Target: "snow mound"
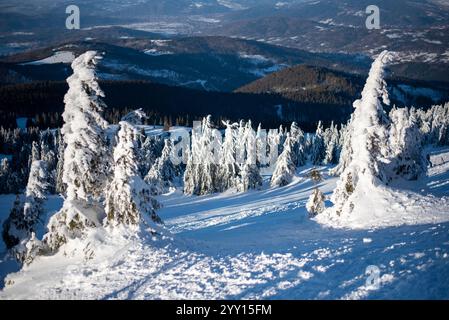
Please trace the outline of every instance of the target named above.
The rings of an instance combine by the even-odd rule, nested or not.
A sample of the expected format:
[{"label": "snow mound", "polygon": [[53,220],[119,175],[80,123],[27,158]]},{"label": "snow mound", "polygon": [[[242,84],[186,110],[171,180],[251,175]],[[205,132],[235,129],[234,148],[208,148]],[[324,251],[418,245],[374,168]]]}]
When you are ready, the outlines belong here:
[{"label": "snow mound", "polygon": [[353,211],[349,213],[343,213],[339,216],[330,210],[327,210],[315,218],[316,221],[324,225],[336,228],[365,229],[381,228],[405,225],[412,225],[438,223],[449,221],[449,197],[440,198],[429,195],[425,196],[412,192],[391,190],[382,187],[370,188],[360,186],[358,192],[352,196],[352,201],[356,204]]}]

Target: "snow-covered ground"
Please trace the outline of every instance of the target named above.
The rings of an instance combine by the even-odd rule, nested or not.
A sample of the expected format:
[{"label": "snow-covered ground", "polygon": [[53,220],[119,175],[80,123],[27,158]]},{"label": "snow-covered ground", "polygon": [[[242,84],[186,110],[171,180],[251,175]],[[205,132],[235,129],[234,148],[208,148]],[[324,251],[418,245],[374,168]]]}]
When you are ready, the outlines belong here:
[{"label": "snow-covered ground", "polygon": [[39,60],[26,63],[22,64],[25,65],[35,65],[50,64],[63,63],[68,64],[72,62],[75,58],[75,56],[73,52],[69,51],[56,51],[52,56]]},{"label": "snow-covered ground", "polygon": [[[449,211],[437,197],[429,206],[434,210],[423,214],[437,214],[440,219],[431,224],[425,215],[397,221],[395,226],[353,229],[328,227],[309,217],[304,206],[314,186],[310,179],[298,178],[306,173],[299,171],[298,176],[289,186],[281,188],[265,187],[261,190],[238,194],[230,192],[206,196],[186,196],[177,191],[158,197],[164,207],[157,212],[165,223],[167,237],[156,241],[143,233],[137,235],[123,231],[117,235],[98,231],[92,243],[101,247],[93,259],[86,261],[83,252],[65,257],[63,252],[51,257],[41,257],[30,266],[5,278],[7,285],[0,293],[0,299],[35,298],[68,299],[177,299],[199,298],[222,299],[379,299],[430,298],[449,299]],[[433,194],[439,197],[449,193],[449,149],[438,149],[432,153],[433,167],[429,170],[428,177],[409,185],[410,192],[419,192],[424,195]],[[379,289],[368,286],[366,270],[370,265],[379,268]],[[1,220],[5,219],[14,198],[10,196],[0,196]],[[328,197],[335,187],[336,178],[325,176],[326,180],[318,186]],[[1,254],[0,270],[2,274],[18,270]],[[51,198],[47,204],[47,211],[53,212],[63,203],[57,198]],[[392,212],[400,215],[402,209],[393,205]]]}]

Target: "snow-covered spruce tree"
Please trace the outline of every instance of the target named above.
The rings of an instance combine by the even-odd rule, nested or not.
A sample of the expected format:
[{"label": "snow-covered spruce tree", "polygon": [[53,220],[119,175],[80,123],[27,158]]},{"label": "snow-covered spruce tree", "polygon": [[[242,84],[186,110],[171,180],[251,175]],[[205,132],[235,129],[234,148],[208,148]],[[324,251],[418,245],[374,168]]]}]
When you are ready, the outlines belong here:
[{"label": "snow-covered spruce tree", "polygon": [[199,193],[198,189],[198,185],[196,173],[196,167],[191,150],[187,149],[186,152],[187,161],[186,168],[184,173],[183,182],[184,187],[183,189],[184,193],[190,195],[197,194]]},{"label": "snow-covered spruce tree", "polygon": [[156,232],[156,224],[161,222],[155,211],[159,206],[156,200],[151,197],[151,192],[150,188],[147,184],[140,176],[137,163],[138,157],[138,153],[136,137],[138,133],[134,126],[123,120],[120,124],[120,129],[118,133],[118,143],[114,150],[114,178],[107,188],[105,204],[106,218],[104,222],[105,226],[133,225],[137,225],[141,222],[145,223]]},{"label": "snow-covered spruce tree", "polygon": [[213,147],[214,135],[212,125],[211,116],[209,115],[203,119],[202,124],[202,133],[201,138],[199,142],[199,158],[197,158],[198,162],[198,172],[199,194],[201,195],[213,193],[217,191],[218,171],[218,167],[216,159],[213,157],[215,156]]},{"label": "snow-covered spruce tree", "polygon": [[378,185],[386,178],[383,164],[385,156],[388,152],[387,143],[386,116],[382,107],[381,98],[384,103],[389,103],[388,96],[386,89],[386,84],[383,78],[385,64],[390,61],[391,57],[389,52],[383,51],[376,59],[373,63],[363,91],[361,99],[354,102],[354,106],[355,110],[350,120],[349,139],[345,140],[345,144],[351,144],[345,150],[350,150],[350,154],[346,154],[349,160],[348,164],[342,173],[332,196],[332,201],[334,205],[330,210],[338,215],[351,213],[354,209],[358,199],[370,197]]},{"label": "snow-covered spruce tree", "polygon": [[311,153],[311,160],[312,164],[317,165],[318,165],[322,164],[326,154],[326,147],[324,141],[324,135],[323,126],[321,121],[319,121],[317,127],[315,135],[313,139],[313,141]]},{"label": "snow-covered spruce tree", "polygon": [[149,136],[145,137],[141,136],[142,141],[139,152],[139,171],[142,177],[146,176],[158,157],[160,156],[165,143],[163,138],[159,136]]},{"label": "snow-covered spruce tree", "polygon": [[322,162],[325,164],[337,164],[339,159],[339,133],[337,128],[334,124],[333,121],[331,125],[325,132],[325,140],[324,138],[326,148],[324,161]]},{"label": "snow-covered spruce tree", "polygon": [[218,153],[221,146],[220,142],[221,134],[212,128],[211,116],[207,116],[203,120],[200,127],[192,129],[192,147],[190,156],[184,176],[184,192],[187,194],[192,194],[201,195],[213,193],[219,190],[218,157]]},{"label": "snow-covered spruce tree", "polygon": [[64,98],[65,108],[63,115],[64,123],[61,131],[66,145],[64,156],[63,181],[67,187],[66,196],[63,207],[58,213],[51,218],[48,227],[48,233],[44,236],[43,243],[50,252],[54,252],[71,238],[82,237],[85,233],[87,228],[93,228],[101,225],[104,215],[104,211],[101,204],[109,170],[110,157],[105,132],[107,125],[101,114],[105,106],[101,98],[105,96],[98,84],[95,69],[98,57],[96,51],[88,51],[74,60],[72,64],[73,74],[67,80],[70,88]]},{"label": "snow-covered spruce tree", "polygon": [[294,122],[291,125],[290,132],[290,136],[293,142],[293,147],[292,149],[294,157],[294,160],[296,167],[304,166],[306,164],[307,158],[306,149],[305,151],[306,146],[306,142],[304,133],[301,129],[297,124],[298,123]]},{"label": "snow-covered spruce tree", "polygon": [[163,148],[162,154],[156,161],[145,177],[145,181],[151,186],[152,194],[155,195],[159,195],[168,192],[170,187],[172,187],[176,174],[175,167],[171,159],[173,148],[173,142],[169,138],[165,140],[164,150]]},{"label": "snow-covered spruce tree", "polygon": [[416,180],[425,170],[426,166],[424,158],[422,154],[422,133],[421,133],[415,117],[407,108],[401,108],[399,109],[393,108],[390,113],[391,124],[390,133],[391,165],[394,177],[401,177],[408,180]]},{"label": "snow-covered spruce tree", "polygon": [[295,173],[296,168],[294,156],[292,149],[294,145],[293,139],[291,138],[290,133],[287,133],[285,142],[284,143],[283,151],[279,157],[274,171],[271,180],[271,187],[279,187],[287,185],[291,182],[293,177]]},{"label": "snow-covered spruce tree", "polygon": [[269,155],[268,155],[270,167],[274,169],[278,160],[279,152],[280,137],[279,132],[277,129],[270,129],[268,132],[267,138],[267,142],[269,151]]},{"label": "snow-covered spruce tree", "polygon": [[257,164],[259,168],[264,168],[268,166],[269,164],[269,159],[267,153],[267,131],[262,129],[262,125],[259,123],[256,134],[256,146],[257,160]]},{"label": "snow-covered spruce tree", "polygon": [[252,127],[251,121],[248,121],[245,128],[244,135],[245,146],[246,154],[246,160],[240,172],[239,182],[237,187],[238,191],[242,192],[246,192],[250,189],[259,189],[262,185],[262,179],[259,168],[257,165],[257,151],[256,134]]},{"label": "snow-covered spruce tree", "polygon": [[56,177],[57,161],[55,152],[52,150],[56,146],[50,144],[44,137],[41,141],[41,155],[40,159],[45,162],[47,169],[48,189],[49,194],[54,194],[56,190],[55,187],[56,181]]},{"label": "snow-covered spruce tree", "polygon": [[34,232],[43,212],[43,204],[49,187],[47,166],[45,162],[40,160],[34,160],[31,166],[30,173],[25,193],[25,197],[22,202],[18,196],[8,219],[4,222],[3,237],[9,249],[14,247],[13,251],[19,261],[23,261],[26,251],[25,244],[30,239],[32,231]]},{"label": "snow-covered spruce tree", "polygon": [[58,128],[57,137],[57,161],[55,177],[55,189],[56,193],[61,194],[65,194],[66,190],[66,186],[63,180],[64,157],[65,144],[60,128],[59,130]]},{"label": "snow-covered spruce tree", "polygon": [[322,213],[325,209],[325,197],[323,193],[317,188],[316,187],[310,196],[306,204],[306,208],[309,213],[309,217],[314,217],[318,214]]},{"label": "snow-covered spruce tree", "polygon": [[220,164],[219,169],[220,191],[224,191],[234,187],[237,185],[237,179],[239,171],[239,167],[236,162],[235,156],[236,152],[236,131],[237,123],[223,122],[226,127],[224,140],[222,145],[221,158],[222,162]]}]

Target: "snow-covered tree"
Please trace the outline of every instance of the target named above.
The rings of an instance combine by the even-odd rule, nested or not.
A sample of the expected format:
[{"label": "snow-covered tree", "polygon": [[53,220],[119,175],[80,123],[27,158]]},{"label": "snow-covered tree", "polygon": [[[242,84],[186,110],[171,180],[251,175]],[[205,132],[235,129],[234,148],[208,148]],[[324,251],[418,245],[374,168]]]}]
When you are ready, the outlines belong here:
[{"label": "snow-covered tree", "polygon": [[408,180],[416,180],[425,171],[426,165],[422,153],[422,134],[420,131],[415,115],[406,108],[402,108],[398,109],[394,108],[390,113],[391,124],[390,135],[391,163],[392,169],[395,176],[403,177]]},{"label": "snow-covered tree", "polygon": [[350,120],[347,138],[344,143],[349,145],[344,149],[347,153],[345,155],[347,164],[340,177],[331,199],[334,204],[333,211],[339,215],[352,212],[358,199],[369,195],[371,190],[375,190],[378,185],[385,179],[384,164],[383,166],[385,156],[388,152],[387,143],[386,116],[382,106],[381,99],[385,104],[389,103],[385,80],[383,80],[384,66],[391,59],[391,55],[387,51],[383,51],[373,63],[363,91],[361,99],[355,101],[354,106],[355,110]]},{"label": "snow-covered tree", "polygon": [[267,142],[269,150],[269,155],[268,155],[270,167],[274,169],[276,165],[278,159],[279,153],[279,146],[281,139],[281,137],[278,130],[276,129],[270,129],[268,132],[267,138]]},{"label": "snow-covered tree", "polygon": [[194,127],[192,131],[192,146],[184,176],[184,192],[187,194],[191,194],[202,195],[212,193],[219,191],[219,181],[220,181],[218,169],[219,158],[221,147],[221,136],[220,132],[212,127],[211,117],[209,116],[204,118],[200,126]]},{"label": "snow-covered tree", "polygon": [[63,115],[64,122],[62,133],[66,147],[64,153],[63,181],[67,187],[67,195],[62,209],[50,219],[48,227],[49,232],[45,235],[43,241],[49,251],[55,251],[71,238],[82,237],[85,233],[86,228],[99,226],[104,215],[101,203],[109,171],[110,158],[105,131],[107,124],[101,114],[105,106],[101,98],[105,96],[98,84],[95,69],[98,57],[96,51],[88,51],[74,60],[72,64],[73,74],[67,80],[70,88],[64,98],[65,108]]},{"label": "snow-covered tree", "polygon": [[292,137],[291,139],[290,133],[287,133],[285,142],[284,143],[283,151],[279,157],[274,171],[271,180],[271,187],[279,187],[287,185],[291,182],[293,177],[295,173],[296,168],[293,150],[294,143]]},{"label": "snow-covered tree", "polygon": [[291,125],[290,132],[290,136],[293,142],[293,147],[292,149],[294,157],[294,160],[296,167],[304,166],[306,164],[307,158],[306,149],[306,144],[304,132],[301,129],[297,124],[298,123],[294,122]]},{"label": "snow-covered tree", "polygon": [[30,239],[31,235],[35,231],[43,212],[43,204],[46,197],[49,186],[48,179],[48,172],[46,162],[39,160],[34,160],[32,163],[24,199],[20,201],[20,197],[17,197],[9,217],[4,223],[3,236],[5,242],[9,248],[15,247],[13,251],[19,261],[23,261],[26,251],[25,244]]},{"label": "snow-covered tree", "polygon": [[191,150],[187,149],[186,152],[187,161],[186,168],[184,173],[183,182],[184,188],[183,190],[185,194],[191,195],[195,194],[199,194],[198,181],[196,174],[196,167]]},{"label": "snow-covered tree", "polygon": [[240,172],[240,177],[239,182],[237,188],[240,192],[245,192],[250,189],[259,189],[262,185],[262,178],[260,175],[260,171],[257,165],[257,151],[256,134],[252,127],[251,120],[246,125],[243,138],[245,142],[246,160]]},{"label": "snow-covered tree", "polygon": [[316,216],[318,214],[322,213],[325,209],[325,197],[323,193],[317,188],[315,188],[309,198],[306,204],[306,208],[309,213],[309,216],[312,217]]},{"label": "snow-covered tree", "polygon": [[164,147],[162,154],[156,161],[150,170],[144,180],[151,186],[152,192],[155,195],[159,195],[169,191],[169,187],[173,187],[173,183],[176,175],[176,170],[174,165],[171,159],[173,148],[173,144],[170,139],[166,139]]},{"label": "snow-covered tree", "polygon": [[325,157],[323,161],[324,164],[337,164],[339,159],[339,151],[340,153],[339,146],[339,133],[337,128],[334,124],[333,121],[330,127],[326,129],[324,137],[324,141],[326,149],[325,153]]},{"label": "snow-covered tree", "polygon": [[324,135],[323,126],[321,121],[319,121],[313,141],[311,153],[311,160],[312,164],[317,165],[318,165],[322,164],[324,159],[325,159],[326,153],[326,148],[324,140]]},{"label": "snow-covered tree", "polygon": [[66,186],[63,180],[64,157],[65,143],[63,137],[60,130],[58,128],[57,139],[57,161],[55,177],[55,191],[60,194],[64,194],[66,190]]},{"label": "snow-covered tree", "polygon": [[147,184],[140,176],[137,163],[138,157],[138,153],[136,137],[138,133],[136,129],[129,122],[123,121],[120,124],[120,129],[118,133],[118,143],[114,150],[114,178],[107,188],[105,204],[106,218],[104,222],[107,226],[130,225],[137,225],[141,222],[145,222],[149,226],[156,230],[155,223],[162,222],[154,210],[159,207],[157,201],[151,197],[151,192],[150,188]]},{"label": "snow-covered tree", "polygon": [[224,140],[222,146],[221,156],[222,162],[220,163],[219,170],[220,190],[224,191],[234,187],[237,185],[237,178],[239,171],[239,167],[236,162],[235,156],[236,152],[236,131],[237,123],[223,122],[226,127]]}]

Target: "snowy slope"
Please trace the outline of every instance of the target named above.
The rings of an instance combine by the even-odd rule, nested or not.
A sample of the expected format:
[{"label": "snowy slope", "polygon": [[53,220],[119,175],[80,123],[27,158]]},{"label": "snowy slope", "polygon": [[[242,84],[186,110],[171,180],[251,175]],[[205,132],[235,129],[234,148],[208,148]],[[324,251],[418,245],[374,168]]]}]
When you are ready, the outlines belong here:
[{"label": "snowy slope", "polygon": [[[422,223],[419,219],[408,225],[356,230],[328,228],[308,218],[304,205],[314,186],[309,180],[297,178],[287,187],[236,194],[231,192],[199,197],[182,195],[179,191],[158,197],[164,206],[158,213],[171,233],[166,240],[155,241],[143,235],[134,235],[124,232],[113,235],[99,231],[93,243],[101,248],[99,255],[86,262],[82,253],[63,258],[63,253],[50,257],[41,257],[29,267],[7,277],[9,284],[0,294],[0,299],[34,298],[69,299],[180,299],[206,298],[307,299],[449,298],[449,215],[438,223]],[[449,181],[449,173],[439,165],[434,166],[428,179],[422,184],[431,191],[434,182]],[[372,291],[366,284],[366,267],[376,265],[380,271],[380,288]],[[327,176],[320,188],[328,196],[335,187],[336,179]],[[445,157],[444,150],[437,150],[434,156]],[[11,197],[2,196],[1,203],[11,201]]]},{"label": "snowy slope", "polygon": [[72,62],[75,58],[75,56],[73,52],[69,51],[57,51],[59,52],[55,52],[52,56],[39,60],[26,63],[23,63],[23,65],[35,65],[52,64],[61,63],[68,64]]}]

